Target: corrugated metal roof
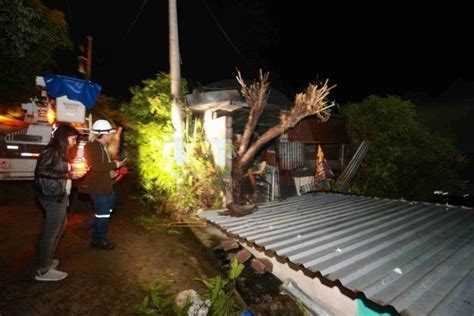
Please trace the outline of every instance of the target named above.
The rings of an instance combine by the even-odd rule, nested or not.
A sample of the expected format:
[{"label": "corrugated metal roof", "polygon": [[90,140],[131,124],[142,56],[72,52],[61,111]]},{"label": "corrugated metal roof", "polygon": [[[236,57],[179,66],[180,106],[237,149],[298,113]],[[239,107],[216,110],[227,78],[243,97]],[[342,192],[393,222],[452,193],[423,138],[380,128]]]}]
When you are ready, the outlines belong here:
[{"label": "corrugated metal roof", "polygon": [[261,204],[257,212],[239,218],[220,215],[215,211],[204,212],[201,216],[228,232],[289,260],[332,281],[339,280],[343,286],[353,291],[362,291],[367,298],[382,305],[391,305],[399,312],[408,312],[415,315],[432,313],[438,315],[474,315],[474,209],[417,202],[364,197],[330,193],[316,193],[286,200]]}]

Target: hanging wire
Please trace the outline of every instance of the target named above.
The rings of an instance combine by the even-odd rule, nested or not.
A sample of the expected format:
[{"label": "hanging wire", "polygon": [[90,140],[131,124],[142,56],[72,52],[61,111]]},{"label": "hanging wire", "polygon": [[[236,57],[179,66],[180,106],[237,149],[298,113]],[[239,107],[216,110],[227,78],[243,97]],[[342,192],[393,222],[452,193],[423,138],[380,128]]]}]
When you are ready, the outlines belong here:
[{"label": "hanging wire", "polygon": [[247,60],[232,41],[223,28],[217,19],[213,14],[209,7],[205,1],[206,0],[201,0],[204,5],[208,11],[211,16],[214,20],[218,27],[230,44],[241,58],[245,61],[246,64],[250,66],[250,64]]},{"label": "hanging wire", "polygon": [[125,35],[124,34],[124,39],[126,38],[137,21],[143,10],[143,9],[147,3],[148,0],[144,0],[137,14],[132,22],[129,27]]},{"label": "hanging wire", "polygon": [[73,18],[71,10],[69,5],[68,0],[65,0],[66,7],[68,11],[70,19],[70,20],[71,30],[73,26]]}]

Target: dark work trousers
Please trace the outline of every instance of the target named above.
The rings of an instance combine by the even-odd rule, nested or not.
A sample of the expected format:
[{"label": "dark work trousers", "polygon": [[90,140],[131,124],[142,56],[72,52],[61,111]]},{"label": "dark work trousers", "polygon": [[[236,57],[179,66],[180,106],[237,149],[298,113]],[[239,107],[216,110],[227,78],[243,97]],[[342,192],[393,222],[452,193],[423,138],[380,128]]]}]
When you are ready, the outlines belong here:
[{"label": "dark work trousers", "polygon": [[40,237],[39,244],[39,267],[44,273],[48,270],[51,264],[53,255],[56,249],[59,240],[66,227],[67,219],[67,214],[66,212],[69,198],[65,197],[61,202],[48,201],[40,198],[38,200],[45,210],[45,216],[43,230]]},{"label": "dark work trousers", "polygon": [[95,218],[94,220],[95,228],[92,239],[93,242],[98,242],[106,239],[108,229],[108,225],[110,217],[112,212],[115,207],[116,201],[116,197],[113,191],[111,195],[96,195],[92,194],[90,195],[94,205],[95,213]]}]

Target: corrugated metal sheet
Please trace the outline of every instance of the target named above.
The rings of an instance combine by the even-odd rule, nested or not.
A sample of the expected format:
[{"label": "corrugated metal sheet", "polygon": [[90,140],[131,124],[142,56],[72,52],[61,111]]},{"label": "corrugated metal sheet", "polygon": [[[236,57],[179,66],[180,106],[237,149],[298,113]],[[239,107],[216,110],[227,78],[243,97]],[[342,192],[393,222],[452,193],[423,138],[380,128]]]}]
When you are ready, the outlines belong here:
[{"label": "corrugated metal sheet", "polygon": [[447,315],[474,315],[474,209],[435,204],[374,198],[328,193],[316,193],[281,201],[262,204],[257,212],[240,218],[219,215],[216,211],[203,212],[202,216],[231,234],[237,236],[293,262],[332,281],[339,280],[345,288],[355,291],[362,291],[369,299],[382,305],[390,305],[400,312],[407,312],[414,315],[424,314]]}]

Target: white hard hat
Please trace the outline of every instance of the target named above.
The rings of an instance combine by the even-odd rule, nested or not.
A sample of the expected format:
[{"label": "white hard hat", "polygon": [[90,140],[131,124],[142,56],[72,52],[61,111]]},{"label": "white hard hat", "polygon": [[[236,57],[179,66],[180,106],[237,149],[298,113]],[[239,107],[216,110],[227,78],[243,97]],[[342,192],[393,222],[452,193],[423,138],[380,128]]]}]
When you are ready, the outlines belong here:
[{"label": "white hard hat", "polygon": [[95,121],[92,126],[91,133],[94,134],[108,134],[113,133],[116,131],[115,130],[107,120],[100,119],[100,120]]}]

